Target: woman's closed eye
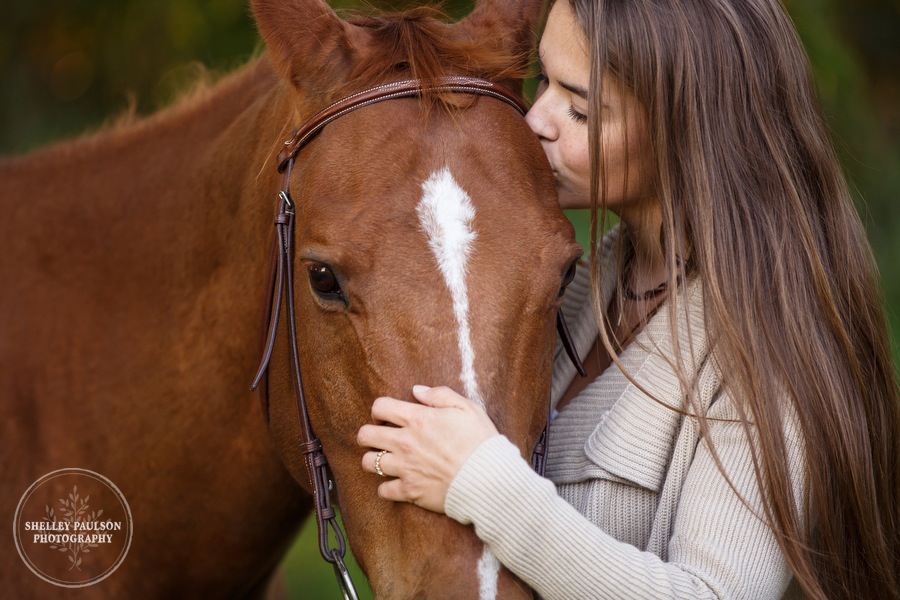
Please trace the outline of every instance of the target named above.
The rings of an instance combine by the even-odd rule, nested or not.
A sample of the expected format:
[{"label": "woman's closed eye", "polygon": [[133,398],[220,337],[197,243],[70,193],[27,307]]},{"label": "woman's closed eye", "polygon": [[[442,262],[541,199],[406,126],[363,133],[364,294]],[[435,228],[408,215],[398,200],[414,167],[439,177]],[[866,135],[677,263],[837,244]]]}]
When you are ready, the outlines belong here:
[{"label": "woman's closed eye", "polygon": [[588,117],[587,115],[579,112],[571,105],[568,110],[568,115],[576,122],[580,124],[587,123]]}]

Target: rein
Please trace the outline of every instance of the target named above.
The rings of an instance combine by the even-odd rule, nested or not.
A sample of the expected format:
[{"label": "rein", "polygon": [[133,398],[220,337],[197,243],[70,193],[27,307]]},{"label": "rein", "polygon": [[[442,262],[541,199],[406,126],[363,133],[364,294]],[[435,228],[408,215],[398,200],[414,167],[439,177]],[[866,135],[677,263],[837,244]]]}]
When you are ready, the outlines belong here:
[{"label": "rein", "polygon": [[[332,565],[345,600],[356,600],[358,596],[343,560],[346,552],[346,541],[330,499],[330,490],[334,487],[320,440],[314,434],[310,423],[302,381],[296,331],[296,318],[294,301],[293,250],[295,204],[289,189],[291,171],[298,153],[329,123],[354,110],[386,100],[419,96],[426,92],[448,92],[489,96],[509,104],[523,116],[528,109],[518,96],[503,86],[479,78],[449,76],[427,81],[413,79],[384,84],[359,92],[335,102],[314,115],[285,142],[279,153],[277,168],[281,176],[275,221],[276,232],[267,295],[266,333],[260,363],[251,387],[254,391],[265,381],[274,346],[283,300],[286,305],[288,343],[291,357],[290,364],[301,436],[300,448],[304,456],[315,508],[320,554]],[[584,372],[573,345],[561,311],[557,315],[557,327],[567,353],[583,377]],[[547,441],[548,427],[546,424],[532,455],[532,466],[543,476]],[[268,422],[267,385],[261,391],[264,412]],[[332,547],[329,541],[329,526],[334,533],[336,546]]]}]

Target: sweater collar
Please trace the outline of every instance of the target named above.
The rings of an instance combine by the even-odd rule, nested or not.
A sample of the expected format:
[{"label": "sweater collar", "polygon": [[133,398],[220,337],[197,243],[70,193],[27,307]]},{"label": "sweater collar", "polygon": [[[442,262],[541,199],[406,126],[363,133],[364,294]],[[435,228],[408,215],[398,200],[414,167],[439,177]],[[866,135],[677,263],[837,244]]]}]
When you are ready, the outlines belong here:
[{"label": "sweater collar", "polygon": [[[691,409],[685,405],[686,390],[677,377],[675,357],[681,356],[685,373],[691,378],[708,356],[708,345],[704,323],[702,287],[697,279],[680,286],[674,316],[667,301],[619,358],[633,382],[614,363],[574,399],[554,425],[546,474],[558,483],[575,482],[598,477],[620,479],[657,492],[661,488],[671,456],[672,446],[684,412]],[[598,335],[597,321],[590,300],[588,273],[587,300],[572,299],[581,308],[573,324],[573,336],[580,355],[584,356]],[[604,279],[601,283],[601,297],[605,307],[611,299],[615,286],[615,258],[614,245],[618,230],[604,238],[602,259]],[[554,367],[554,406],[576,375],[564,352]],[[669,335],[672,316],[677,322],[677,342]]]}]

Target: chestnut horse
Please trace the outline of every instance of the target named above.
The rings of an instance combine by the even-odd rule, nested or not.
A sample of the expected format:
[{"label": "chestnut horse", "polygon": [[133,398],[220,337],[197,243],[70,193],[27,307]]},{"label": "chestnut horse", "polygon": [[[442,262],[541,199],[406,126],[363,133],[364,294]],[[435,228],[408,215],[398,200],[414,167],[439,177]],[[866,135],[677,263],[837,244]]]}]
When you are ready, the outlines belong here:
[{"label": "chestnut horse", "polygon": [[[73,465],[101,473],[117,484],[132,508],[135,536],[121,568],[97,585],[76,589],[54,588],[26,570],[9,543],[4,543],[0,572],[4,593],[17,597],[260,597],[310,508],[283,318],[269,372],[268,421],[248,388],[258,361],[262,311],[277,190],[276,145],[314,112],[350,92],[409,76],[430,79],[448,74],[484,77],[521,90],[522,63],[532,45],[540,0],[481,0],[470,16],[455,24],[442,23],[422,8],[394,17],[340,18],[320,0],[253,0],[254,14],[269,51],[235,73],[157,115],[0,163],[0,278],[0,448],[0,513],[7,527],[24,490],[44,473]],[[492,97],[438,95],[389,101],[359,109],[328,125],[299,155],[289,182],[297,203],[295,291],[299,352],[311,422],[328,456],[349,542],[377,598],[530,598],[527,587],[505,570],[484,574],[487,552],[470,528],[413,506],[382,501],[375,493],[380,478],[362,471],[355,436],[379,394],[407,398],[414,383],[447,384],[480,398],[500,429],[529,456],[545,419],[561,279],[579,252],[571,226],[557,206],[554,181],[538,142],[516,110]]]}]

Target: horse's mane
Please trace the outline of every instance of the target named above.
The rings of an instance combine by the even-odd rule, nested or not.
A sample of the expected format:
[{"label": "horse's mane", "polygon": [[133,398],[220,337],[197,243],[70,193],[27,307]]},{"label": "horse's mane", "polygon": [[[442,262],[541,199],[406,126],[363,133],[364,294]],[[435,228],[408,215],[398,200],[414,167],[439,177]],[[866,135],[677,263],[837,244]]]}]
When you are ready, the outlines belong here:
[{"label": "horse's mane", "polygon": [[[346,18],[351,24],[369,29],[372,34],[371,59],[357,65],[343,91],[350,93],[374,82],[406,76],[427,81],[446,75],[461,75],[478,77],[493,81],[520,81],[528,75],[530,57],[527,52],[515,54],[504,44],[487,36],[466,36],[448,24],[446,15],[436,7],[423,6],[413,8],[401,13],[374,15],[353,15]],[[448,106],[464,105],[467,99],[457,94],[432,94],[425,97]]]}]

